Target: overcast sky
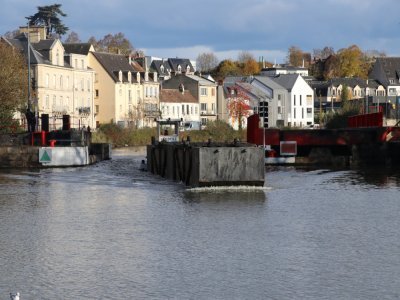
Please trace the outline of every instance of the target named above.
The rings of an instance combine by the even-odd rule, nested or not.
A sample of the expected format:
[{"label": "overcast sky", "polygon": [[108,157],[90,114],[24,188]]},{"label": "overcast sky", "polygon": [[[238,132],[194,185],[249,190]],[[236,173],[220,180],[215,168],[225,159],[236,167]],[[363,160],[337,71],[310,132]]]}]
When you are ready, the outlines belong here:
[{"label": "overcast sky", "polygon": [[172,0],[67,0],[44,1],[30,0],[0,0],[0,34],[13,30],[27,23],[25,18],[37,12],[37,7],[57,3],[62,3],[62,10],[68,15],[61,20],[73,31],[77,32],[81,40],[86,42],[91,35],[99,39],[109,33],[123,32],[135,48],[143,50],[148,55],[163,57],[178,57],[195,59],[199,53],[212,51],[221,59],[229,58],[236,59],[239,51],[250,51],[257,60],[262,56],[268,61],[280,63],[285,62],[287,51],[290,46],[296,46],[305,51],[310,51],[327,46],[333,47],[335,51],[356,44],[363,50],[376,50],[383,51],[390,56],[400,56],[400,0],[394,0]]}]

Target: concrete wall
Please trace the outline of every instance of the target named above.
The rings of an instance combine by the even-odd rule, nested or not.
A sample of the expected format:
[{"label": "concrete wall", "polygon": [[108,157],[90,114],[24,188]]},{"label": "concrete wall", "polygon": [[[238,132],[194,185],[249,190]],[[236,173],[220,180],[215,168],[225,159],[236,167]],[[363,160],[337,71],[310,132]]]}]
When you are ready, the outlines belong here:
[{"label": "concrete wall", "polygon": [[44,166],[79,166],[88,165],[90,161],[89,158],[89,154],[88,147],[86,146],[84,147],[43,147],[39,148],[39,162]]},{"label": "concrete wall", "polygon": [[[87,147],[45,147],[21,145],[5,146],[0,146],[0,168],[33,168],[44,167],[67,166],[78,166],[91,164],[111,158],[111,144],[90,144],[90,155]],[[50,158],[43,157],[44,153],[46,149],[46,154]],[[42,160],[46,161],[43,163],[39,162]]]},{"label": "concrete wall", "polygon": [[39,167],[39,161],[38,157],[39,151],[39,147],[23,146],[0,146],[0,168],[20,168]]},{"label": "concrete wall", "polygon": [[203,186],[242,185],[250,185],[263,186],[265,175],[264,164],[264,157],[262,148],[247,146],[217,146],[219,147],[194,146],[182,144],[174,144],[165,144],[149,145],[147,148],[148,170],[153,173],[168,179],[182,182],[192,187]]},{"label": "concrete wall", "polygon": [[258,185],[259,182],[264,182],[264,178],[265,172],[264,163],[263,149],[256,147],[203,147],[197,149],[199,162],[198,161],[199,186],[208,185],[229,185],[229,183],[233,183],[243,185]]}]

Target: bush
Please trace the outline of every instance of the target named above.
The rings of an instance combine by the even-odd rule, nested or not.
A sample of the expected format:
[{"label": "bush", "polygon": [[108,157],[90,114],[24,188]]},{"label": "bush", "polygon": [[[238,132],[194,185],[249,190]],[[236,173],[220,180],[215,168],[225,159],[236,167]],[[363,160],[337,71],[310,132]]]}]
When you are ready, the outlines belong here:
[{"label": "bush", "polygon": [[194,130],[182,132],[180,135],[180,139],[187,139],[187,136],[190,136],[192,142],[206,142],[210,139],[215,142],[232,142],[235,138],[241,141],[246,141],[246,130],[242,130],[238,131],[234,130],[230,125],[223,121],[217,120],[218,121],[209,122],[204,130]]},{"label": "bush", "polygon": [[96,132],[92,134],[92,142],[101,142],[112,143],[115,147],[130,146],[141,146],[146,145],[151,143],[151,137],[156,135],[156,128],[145,128],[139,129],[127,128],[123,128],[115,124],[104,124],[99,127]]}]

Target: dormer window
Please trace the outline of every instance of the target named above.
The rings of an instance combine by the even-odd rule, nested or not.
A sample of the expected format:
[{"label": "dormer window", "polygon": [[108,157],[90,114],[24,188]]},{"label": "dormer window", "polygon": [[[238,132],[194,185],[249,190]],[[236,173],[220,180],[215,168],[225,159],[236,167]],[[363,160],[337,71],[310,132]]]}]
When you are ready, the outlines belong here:
[{"label": "dormer window", "polygon": [[131,83],[131,73],[129,70],[128,75],[128,82]]},{"label": "dormer window", "polygon": [[190,71],[190,67],[191,66],[187,65],[186,72],[189,73]]},{"label": "dormer window", "polygon": [[161,73],[164,73],[164,66],[162,65],[161,64],[160,69]]},{"label": "dormer window", "polygon": [[119,81],[122,82],[122,71],[119,71]]},{"label": "dormer window", "polygon": [[140,74],[141,73],[137,72],[136,77],[137,82],[140,83]]},{"label": "dormer window", "polygon": [[180,69],[182,69],[180,64],[179,66],[178,64],[178,68],[177,68],[179,73],[181,73],[182,70]]}]

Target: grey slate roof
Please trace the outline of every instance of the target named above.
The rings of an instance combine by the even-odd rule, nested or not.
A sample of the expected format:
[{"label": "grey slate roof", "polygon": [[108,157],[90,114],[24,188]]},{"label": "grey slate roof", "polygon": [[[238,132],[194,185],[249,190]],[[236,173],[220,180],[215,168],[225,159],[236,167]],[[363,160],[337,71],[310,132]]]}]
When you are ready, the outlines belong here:
[{"label": "grey slate roof", "polygon": [[[17,49],[19,49],[24,56],[27,62],[28,62],[28,41],[26,33],[22,33],[14,38],[15,39],[9,39],[3,38],[3,41],[4,40]],[[31,43],[29,48],[30,54],[30,61],[31,65],[40,64],[51,64],[49,60],[48,59],[48,54],[47,57],[44,55],[33,46],[36,45]]]},{"label": "grey slate roof", "polygon": [[285,88],[286,88],[290,93],[295,83],[300,75],[298,74],[286,74],[282,75],[279,75],[275,77],[272,77],[270,78],[281,86]]},{"label": "grey slate roof", "polygon": [[273,90],[283,89],[287,89],[278,83],[279,82],[274,81],[272,77],[266,76],[255,76],[253,80],[257,80],[265,85],[269,87]]},{"label": "grey slate roof", "polygon": [[383,84],[387,85],[390,83],[390,79],[394,80],[398,82],[399,82],[400,76],[400,57],[381,57],[377,58],[374,66],[373,69],[377,69],[372,71],[374,71],[384,75],[385,79],[382,83]]},{"label": "grey slate roof", "polygon": [[180,65],[182,69],[181,71],[186,73],[186,69],[188,65],[190,68],[190,72],[194,72],[194,69],[189,59],[175,58],[170,58],[169,57],[168,62],[172,71],[174,72],[178,72],[178,66]]},{"label": "grey slate roof", "polygon": [[64,43],[63,45],[66,53],[80,54],[84,55],[88,55],[91,45],[90,43]]},{"label": "grey slate roof", "polygon": [[92,52],[94,56],[114,81],[117,82],[119,81],[119,71],[122,71],[123,75],[123,81],[126,82],[127,80],[127,75],[129,71],[132,73],[132,82],[136,81],[135,71],[129,63],[128,59],[123,55],[106,53]]}]

